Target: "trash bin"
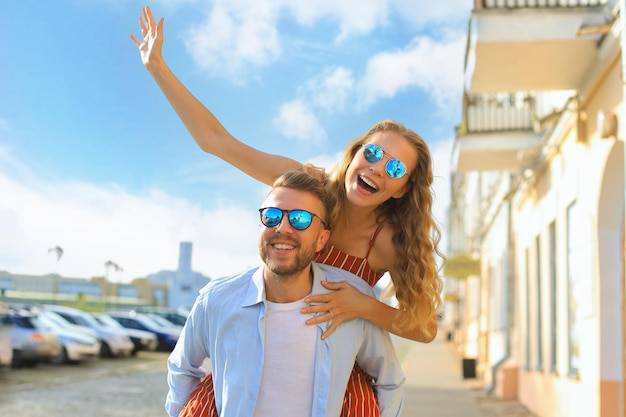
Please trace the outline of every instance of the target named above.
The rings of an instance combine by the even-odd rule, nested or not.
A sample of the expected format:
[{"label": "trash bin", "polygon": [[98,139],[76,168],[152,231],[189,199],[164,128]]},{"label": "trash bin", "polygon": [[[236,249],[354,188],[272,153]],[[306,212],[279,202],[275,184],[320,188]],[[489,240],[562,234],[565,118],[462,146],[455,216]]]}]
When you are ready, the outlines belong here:
[{"label": "trash bin", "polygon": [[472,379],[476,378],[476,359],[464,358],[462,360],[462,366],[463,378],[466,379]]}]

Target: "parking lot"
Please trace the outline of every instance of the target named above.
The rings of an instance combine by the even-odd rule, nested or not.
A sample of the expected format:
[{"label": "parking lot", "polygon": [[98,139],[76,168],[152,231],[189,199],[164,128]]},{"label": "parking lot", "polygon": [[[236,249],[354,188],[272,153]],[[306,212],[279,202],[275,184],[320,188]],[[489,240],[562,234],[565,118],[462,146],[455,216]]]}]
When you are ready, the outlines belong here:
[{"label": "parking lot", "polygon": [[20,417],[155,417],[167,415],[164,409],[165,397],[167,393],[166,372],[166,361],[168,353],[160,352],[139,352],[136,357],[102,359],[77,365],[60,365],[40,364],[33,368],[6,369],[0,370],[0,415]]}]

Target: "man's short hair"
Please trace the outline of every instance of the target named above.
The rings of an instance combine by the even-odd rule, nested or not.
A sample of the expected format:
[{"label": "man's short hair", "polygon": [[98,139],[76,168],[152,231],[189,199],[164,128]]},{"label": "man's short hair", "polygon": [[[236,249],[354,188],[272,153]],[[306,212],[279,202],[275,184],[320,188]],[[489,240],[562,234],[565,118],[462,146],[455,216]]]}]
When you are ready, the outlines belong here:
[{"label": "man's short hair", "polygon": [[272,186],[272,189],[284,187],[307,192],[312,194],[318,198],[323,203],[324,213],[320,213],[323,219],[327,229],[331,228],[332,222],[329,218],[330,213],[332,213],[335,201],[331,194],[327,192],[322,182],[303,171],[299,170],[291,170],[278,177],[274,182]]}]

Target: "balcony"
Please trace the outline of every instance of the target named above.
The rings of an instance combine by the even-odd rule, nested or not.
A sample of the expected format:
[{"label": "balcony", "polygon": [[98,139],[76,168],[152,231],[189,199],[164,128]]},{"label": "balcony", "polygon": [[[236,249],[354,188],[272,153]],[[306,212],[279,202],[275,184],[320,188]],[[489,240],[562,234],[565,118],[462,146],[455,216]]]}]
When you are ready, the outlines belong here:
[{"label": "balcony", "polygon": [[466,90],[472,93],[506,91],[537,91],[577,89],[590,65],[597,56],[597,44],[609,30],[615,18],[611,8],[618,0],[476,0],[470,23],[465,64]]},{"label": "balcony", "polygon": [[529,93],[502,93],[492,94],[484,93],[482,94],[465,94],[463,111],[464,119],[457,133],[452,155],[452,167],[457,172],[482,171],[502,171],[517,172],[525,167],[542,138],[541,134],[534,132],[534,119],[538,105],[537,97]]}]

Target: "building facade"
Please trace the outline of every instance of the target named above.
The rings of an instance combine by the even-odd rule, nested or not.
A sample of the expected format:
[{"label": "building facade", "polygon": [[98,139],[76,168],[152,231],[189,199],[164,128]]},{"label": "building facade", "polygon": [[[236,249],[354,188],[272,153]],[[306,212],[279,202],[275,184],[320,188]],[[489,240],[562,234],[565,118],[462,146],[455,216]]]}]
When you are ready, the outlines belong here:
[{"label": "building facade", "polygon": [[[626,172],[624,164],[626,58],[623,54],[626,2],[622,0],[476,0],[470,20],[466,56],[463,122],[459,125],[452,157],[452,200],[449,215],[450,239],[447,295],[453,319],[448,326],[465,359],[474,361],[476,374],[496,396],[516,398],[540,417],[622,417],[626,415],[625,369],[624,194]],[[473,269],[457,267],[468,259],[476,263]]]},{"label": "building facade", "polygon": [[65,277],[57,274],[35,275],[15,274],[5,271],[0,271],[0,300],[15,303],[42,303],[69,304],[91,310],[104,310],[136,307],[141,306],[155,306],[186,310],[192,304],[201,288],[209,282],[210,278],[191,270],[192,242],[180,242],[178,269],[173,271],[162,271],[143,278],[137,278],[128,283],[113,282],[105,277],[79,278]]},{"label": "building facade", "polygon": [[184,311],[190,310],[197,297],[199,292],[211,279],[197,272],[192,272],[192,251],[193,247],[191,242],[180,242],[179,249],[179,258],[178,269],[174,271],[162,271],[147,276],[147,281],[154,284],[160,284],[165,285],[168,289],[168,297],[165,306],[171,309],[180,309]]}]

